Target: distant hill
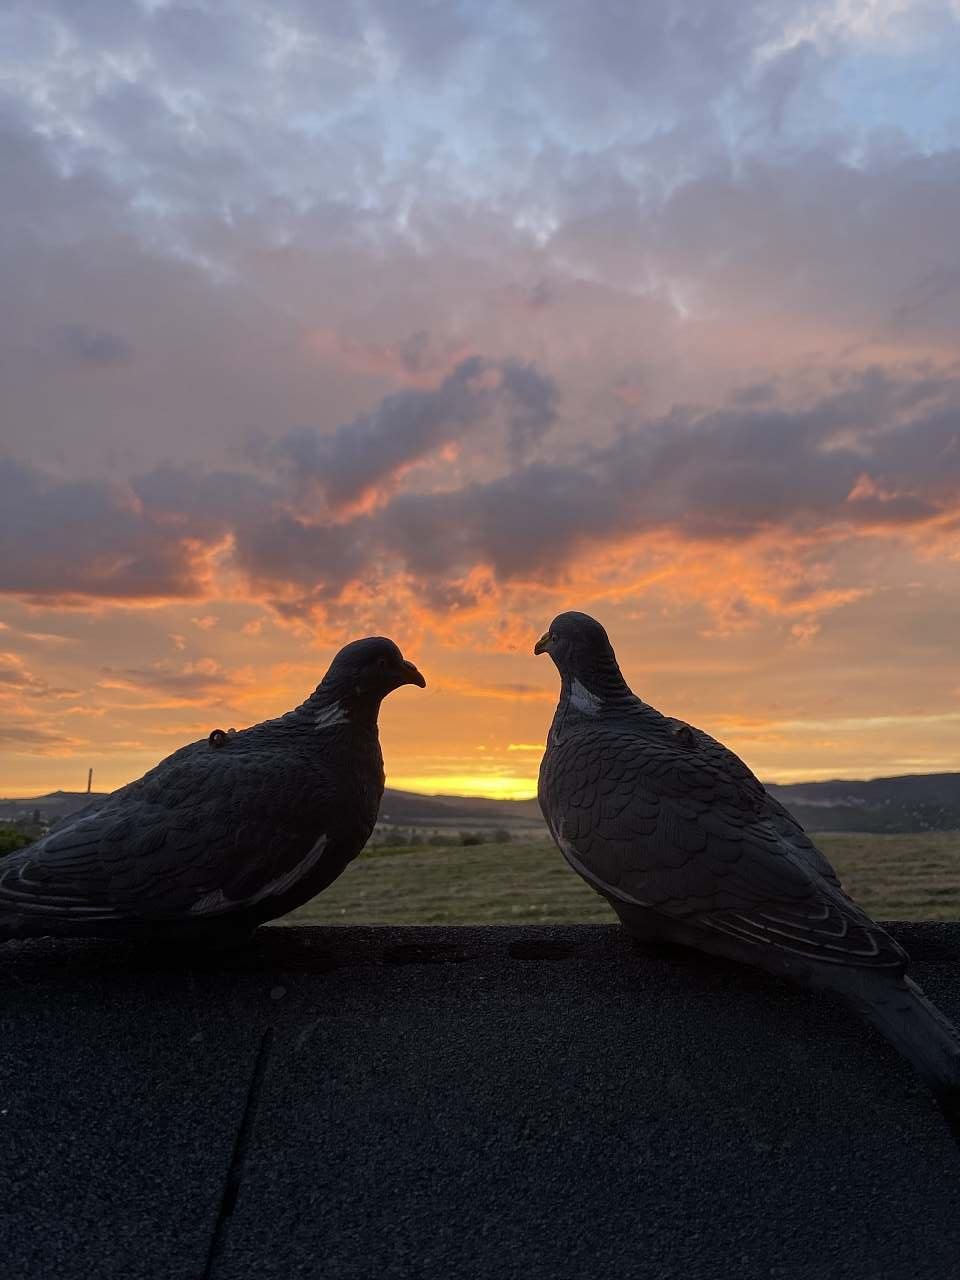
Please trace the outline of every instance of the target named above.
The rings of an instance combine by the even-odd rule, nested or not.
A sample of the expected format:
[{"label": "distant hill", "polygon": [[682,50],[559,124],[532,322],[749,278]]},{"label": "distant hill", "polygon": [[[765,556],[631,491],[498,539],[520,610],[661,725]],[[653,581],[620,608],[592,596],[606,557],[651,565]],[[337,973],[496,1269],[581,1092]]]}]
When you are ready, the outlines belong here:
[{"label": "distant hill", "polygon": [[960,772],[922,775],[908,775],[864,781],[839,780],[785,785],[769,785],[768,789],[809,830],[902,833],[924,831],[960,830]]},{"label": "distant hill", "polygon": [[[904,832],[960,830],[960,773],[903,776],[865,781],[840,780],[768,786],[770,791],[809,829],[815,831]],[[536,799],[517,801],[450,796],[428,796],[387,788],[381,806],[380,821],[403,827],[419,828],[502,827],[533,830],[543,828]],[[23,819],[39,809],[45,821],[53,823],[91,802],[104,797],[104,793],[55,791],[47,795],[23,799],[0,800],[0,821]]]},{"label": "distant hill", "polygon": [[0,799],[0,821],[10,822],[25,818],[29,819],[35,810],[39,810],[43,820],[51,824],[83,807],[88,803],[105,797],[108,793],[95,792],[89,793],[58,790],[35,798]]},{"label": "distant hill", "polygon": [[[913,775],[867,781],[839,780],[782,785],[768,784],[768,789],[808,830],[902,833],[906,832],[960,830],[960,773]],[[381,821],[407,826],[499,825],[541,827],[542,820],[536,799],[516,801],[443,796],[426,796],[387,789],[381,807]]]},{"label": "distant hill", "polygon": [[[516,801],[493,800],[475,797],[429,796],[386,788],[381,806],[380,821],[407,827],[455,827],[459,825],[490,827],[501,825],[542,827],[542,820],[536,800]],[[0,821],[13,821],[30,817],[38,809],[44,820],[52,824],[96,800],[105,798],[106,792],[71,792],[59,790],[48,794],[31,798],[0,799]]]},{"label": "distant hill", "polygon": [[543,820],[536,799],[516,801],[454,796],[429,796],[386,788],[381,806],[379,821],[403,826],[421,827],[498,826],[543,828]]}]

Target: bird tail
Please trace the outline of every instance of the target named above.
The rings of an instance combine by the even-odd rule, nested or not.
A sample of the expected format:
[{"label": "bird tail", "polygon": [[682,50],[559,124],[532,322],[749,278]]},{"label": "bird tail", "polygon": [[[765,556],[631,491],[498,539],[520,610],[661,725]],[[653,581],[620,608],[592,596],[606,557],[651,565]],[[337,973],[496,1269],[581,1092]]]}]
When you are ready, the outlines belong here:
[{"label": "bird tail", "polygon": [[960,1033],[926,996],[918,985],[907,977],[895,984],[885,982],[864,992],[855,1002],[860,1013],[910,1062],[932,1090],[948,1122],[956,1140],[960,1143]]}]

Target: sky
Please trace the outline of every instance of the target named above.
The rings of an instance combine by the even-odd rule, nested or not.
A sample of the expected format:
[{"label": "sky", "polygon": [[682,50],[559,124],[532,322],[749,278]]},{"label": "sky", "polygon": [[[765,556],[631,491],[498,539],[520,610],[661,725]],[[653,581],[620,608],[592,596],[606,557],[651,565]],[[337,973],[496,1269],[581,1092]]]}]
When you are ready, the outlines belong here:
[{"label": "sky", "polygon": [[429,681],[390,696],[380,716],[388,784],[431,792],[531,796],[557,690],[556,671],[531,648],[556,612],[578,607],[605,623],[632,688],[648,701],[721,737],[767,781],[860,777],[960,769],[960,76],[960,0],[346,0],[4,0],[0,23],[0,795],[36,793],[124,784],[186,741],[279,714],[310,694],[340,644],[367,633],[392,635]]}]

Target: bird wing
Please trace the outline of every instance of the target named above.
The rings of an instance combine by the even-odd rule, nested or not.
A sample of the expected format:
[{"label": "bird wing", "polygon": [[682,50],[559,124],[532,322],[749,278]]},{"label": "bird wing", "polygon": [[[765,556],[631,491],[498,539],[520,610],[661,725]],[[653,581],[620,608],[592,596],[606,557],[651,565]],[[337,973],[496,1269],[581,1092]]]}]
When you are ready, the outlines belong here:
[{"label": "bird wing", "polygon": [[581,730],[549,748],[542,791],[548,819],[563,853],[579,872],[605,895],[759,945],[764,945],[829,962],[869,967],[904,967],[903,951],[845,895],[832,868],[785,809],[772,799],[743,762],[708,735],[693,730],[693,739],[662,732],[650,737],[632,727],[596,726]]},{"label": "bird wing", "polygon": [[212,751],[204,741],[181,749],[141,779],[63,823],[43,839],[0,862],[0,908],[35,917],[67,916],[94,922],[146,915],[158,918],[223,911],[254,899],[293,873],[314,845],[318,857],[323,848],[316,829],[306,830],[305,815],[316,815],[332,787],[320,761],[306,775],[295,767],[280,769],[267,753],[233,744],[222,751]]},{"label": "bird wing", "polygon": [[734,753],[704,731],[689,725],[682,725],[689,735],[686,741],[692,742],[707,767],[727,777],[742,789],[742,793],[748,804],[758,803],[763,814],[793,854],[818,877],[826,881],[837,890],[843,892],[837,873],[830,862],[811,840],[797,819],[778,801],[770,795],[745,763]]}]

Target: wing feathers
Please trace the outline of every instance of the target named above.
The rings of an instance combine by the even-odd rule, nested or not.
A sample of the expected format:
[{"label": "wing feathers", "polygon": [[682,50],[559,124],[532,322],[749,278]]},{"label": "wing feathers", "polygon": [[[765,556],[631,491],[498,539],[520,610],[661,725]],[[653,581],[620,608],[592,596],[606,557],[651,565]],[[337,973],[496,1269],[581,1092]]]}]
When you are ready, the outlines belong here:
[{"label": "wing feathers", "polygon": [[741,760],[697,729],[681,742],[674,731],[660,731],[656,713],[647,708],[648,724],[640,714],[613,722],[596,717],[548,746],[541,770],[540,802],[565,857],[597,888],[609,896],[760,945],[839,964],[902,970],[906,959],[898,946],[844,895],[832,867],[788,813],[770,797]]}]

